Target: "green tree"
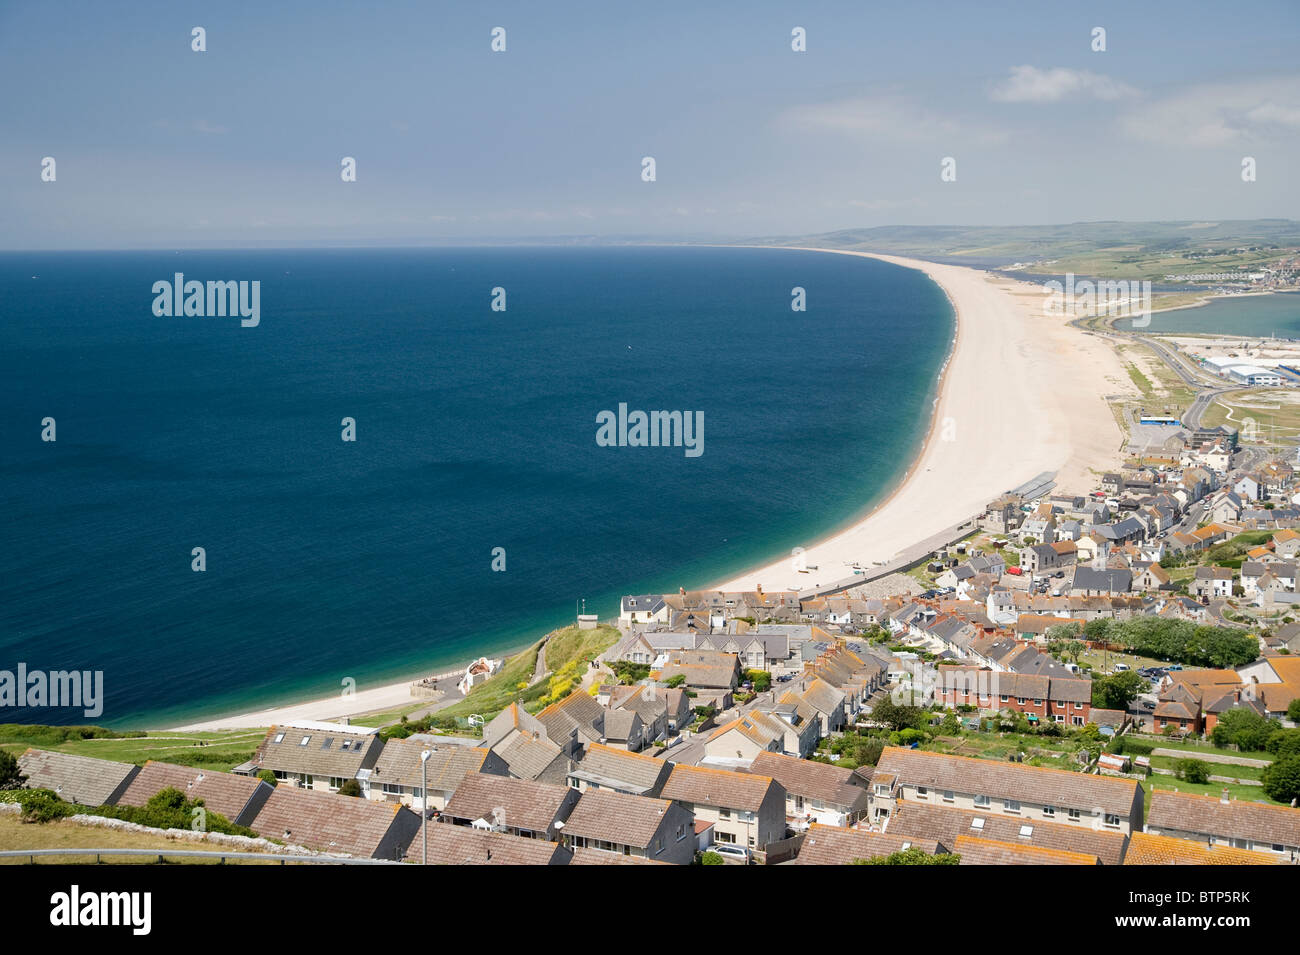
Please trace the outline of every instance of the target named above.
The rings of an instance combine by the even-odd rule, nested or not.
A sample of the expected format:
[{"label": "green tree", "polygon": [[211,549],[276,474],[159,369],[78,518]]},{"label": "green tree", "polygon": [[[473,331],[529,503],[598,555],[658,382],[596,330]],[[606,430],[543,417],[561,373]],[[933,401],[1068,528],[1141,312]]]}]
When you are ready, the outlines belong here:
[{"label": "green tree", "polygon": [[1235,745],[1245,751],[1256,751],[1265,750],[1271,736],[1278,726],[1274,721],[1269,720],[1252,710],[1240,708],[1226,711],[1218,720],[1212,732],[1212,738],[1215,745],[1221,747]]},{"label": "green tree", "polygon": [[1278,758],[1284,758],[1290,756],[1300,755],[1300,729],[1279,729],[1270,734],[1267,745],[1267,750]]},{"label": "green tree", "polygon": [[919,848],[914,846],[888,855],[854,859],[851,864],[856,865],[960,865],[960,856],[956,854],[945,854],[929,855]]},{"label": "green tree", "polygon": [[353,778],[345,781],[338,789],[338,794],[343,796],[358,797],[362,796],[362,789],[360,783],[357,779]]},{"label": "green tree", "polygon": [[1134,700],[1146,687],[1146,682],[1135,672],[1130,670],[1110,675],[1094,682],[1093,690],[1093,705],[1102,708],[1126,711]]},{"label": "green tree", "polygon": [[699,861],[699,865],[725,865],[725,862],[720,854],[710,851],[706,851],[700,854]]},{"label": "green tree", "polygon": [[894,731],[900,731],[904,729],[920,729],[928,724],[928,713],[921,707],[908,704],[900,704],[893,701],[891,697],[886,696],[871,709],[871,718],[876,722],[887,726]]},{"label": "green tree", "polygon": [[1283,803],[1289,803],[1300,798],[1300,756],[1290,756],[1276,761],[1266,768],[1261,777],[1264,791],[1270,798]]},{"label": "green tree", "polygon": [[682,686],[686,681],[685,675],[681,674],[676,674],[665,681],[665,685],[670,688],[677,688]]},{"label": "green tree", "polygon": [[1300,723],[1300,696],[1288,703],[1287,713],[1287,717],[1289,721]]},{"label": "green tree", "polygon": [[278,781],[272,770],[266,769],[262,769],[257,773],[257,777],[270,785],[270,786],[275,787]]},{"label": "green tree", "polygon": [[0,791],[22,789],[27,777],[21,773],[17,759],[13,754],[6,750],[0,750]]},{"label": "green tree", "polygon": [[1177,778],[1191,783],[1204,784],[1209,782],[1210,768],[1209,764],[1201,760],[1189,758],[1177,760],[1176,767]]}]

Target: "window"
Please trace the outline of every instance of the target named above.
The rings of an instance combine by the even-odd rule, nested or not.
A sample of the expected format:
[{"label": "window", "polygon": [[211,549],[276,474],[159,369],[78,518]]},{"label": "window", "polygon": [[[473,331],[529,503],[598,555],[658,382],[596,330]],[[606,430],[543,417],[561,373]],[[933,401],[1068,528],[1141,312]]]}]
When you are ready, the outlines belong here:
[{"label": "window", "polygon": [[1118,827],[1120,824],[1120,817],[1116,814],[1106,813],[1104,817],[1104,825],[1111,827]]},{"label": "window", "polygon": [[944,802],[949,803],[954,802],[954,791],[944,791],[942,797]]},{"label": "window", "polygon": [[989,795],[974,795],[974,805],[978,807],[989,807],[991,803]]},{"label": "window", "polygon": [[321,750],[327,750],[331,748],[333,740],[333,738],[327,737],[322,743]]},{"label": "window", "polygon": [[1033,701],[1035,706],[1042,706],[1043,700],[1041,699],[1036,699]]},{"label": "window", "polygon": [[1073,808],[1067,810],[1068,818],[1072,821],[1078,821],[1081,815],[1080,810]]},{"label": "window", "polygon": [[719,814],[720,818],[727,819],[731,818],[731,811],[727,808],[719,808]]},{"label": "window", "polygon": [[974,817],[971,822],[971,830],[983,831],[985,824],[985,819],[982,817]]},{"label": "window", "polygon": [[1047,805],[1043,807],[1043,815],[1050,818],[1055,816],[1056,810],[1054,806]]},{"label": "window", "polygon": [[1026,703],[1026,698],[1017,698],[1017,701],[1019,705],[1025,705]]},{"label": "window", "polygon": [[1019,832],[1019,836],[1022,838],[1028,838],[1032,836],[1034,826],[1026,824],[1021,826]]},{"label": "window", "polygon": [[1000,702],[1005,703],[1009,702],[1009,696],[1004,694],[1000,696]]},{"label": "window", "polygon": [[918,786],[916,791],[916,795],[918,799],[928,799],[928,788],[924,787]]},{"label": "window", "polygon": [[280,733],[275,736],[273,743],[281,743],[285,737],[285,733]]},{"label": "window", "polygon": [[307,746],[311,737],[308,735],[302,737],[299,745],[303,747]]},{"label": "window", "polygon": [[1016,800],[1006,799],[1004,802],[1005,811],[1009,813],[1019,813],[1021,810],[1020,802]]}]

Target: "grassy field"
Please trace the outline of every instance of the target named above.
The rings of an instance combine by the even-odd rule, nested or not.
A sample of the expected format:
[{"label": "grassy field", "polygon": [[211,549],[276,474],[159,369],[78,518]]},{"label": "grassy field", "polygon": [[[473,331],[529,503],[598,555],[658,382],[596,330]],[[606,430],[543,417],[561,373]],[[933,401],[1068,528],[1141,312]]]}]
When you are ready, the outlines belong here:
[{"label": "grassy field", "polygon": [[150,759],[223,771],[227,771],[250,758],[266,733],[262,728],[214,732],[195,732],[153,731],[141,736],[127,736],[116,738],[62,739],[62,728],[34,727],[12,724],[0,724],[0,747],[17,755],[29,748],[45,749],[122,762],[142,764]]},{"label": "grassy field", "polygon": [[1212,782],[1204,784],[1196,784],[1180,780],[1172,776],[1153,775],[1143,782],[1146,809],[1149,810],[1151,794],[1154,789],[1175,790],[1182,793],[1220,797],[1224,789],[1228,790],[1230,798],[1276,806],[1280,804],[1269,799],[1259,786]]},{"label": "grassy field", "polygon": [[[22,822],[16,815],[4,813],[0,815],[0,850],[71,849],[91,848],[114,849],[156,849],[162,852],[183,850],[202,851],[220,851],[223,847],[199,841],[172,839],[147,833],[123,831],[105,827],[83,825],[63,818],[42,824]],[[94,864],[95,856],[57,856],[39,860],[36,864]],[[156,857],[110,857],[113,864],[156,864]],[[180,864],[220,864],[219,860],[193,859],[170,860]],[[0,858],[0,864],[27,864],[27,858]],[[243,852],[255,850],[239,849]]]},{"label": "grassy field", "polygon": [[1205,412],[1203,423],[1206,427],[1223,426],[1239,428],[1243,441],[1292,442],[1300,432],[1300,401],[1293,395],[1281,389],[1260,388],[1240,391],[1221,396]]},{"label": "grassy field", "polygon": [[[507,661],[502,671],[476,688],[462,701],[438,712],[437,716],[464,717],[476,715],[489,719],[516,700],[532,712],[541,707],[540,700],[549,690],[548,678],[532,684],[540,646],[540,642]],[[547,638],[545,669],[555,673],[571,662],[582,663],[612,645],[618,638],[618,630],[608,625],[584,632],[573,626],[552,632]]]}]

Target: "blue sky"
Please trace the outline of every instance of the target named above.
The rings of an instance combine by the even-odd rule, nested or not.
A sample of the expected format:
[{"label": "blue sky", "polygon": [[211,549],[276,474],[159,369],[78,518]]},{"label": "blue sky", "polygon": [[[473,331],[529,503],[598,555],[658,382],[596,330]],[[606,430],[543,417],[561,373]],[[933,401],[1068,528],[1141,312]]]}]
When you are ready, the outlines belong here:
[{"label": "blue sky", "polygon": [[[445,242],[567,235],[738,237],[893,224],[1019,224],[1075,221],[1300,217],[1300,6],[1297,2],[1092,4],[1006,3],[510,3],[14,3],[0,4],[0,248],[164,247],[299,242]],[[344,155],[357,158],[358,182],[344,184],[338,175]],[[57,182],[41,182],[40,163],[48,155],[57,161]],[[207,29],[207,53],[189,49],[193,26]],[[940,182],[940,159],[957,159],[957,181]],[[657,182],[641,181],[641,157],[656,157]],[[1241,182],[1243,156],[1257,159],[1258,181]],[[490,30],[506,28],[507,52],[490,51]],[[807,30],[807,53],[789,49],[794,26]],[[1094,26],[1107,29],[1107,52],[1089,49]]]}]

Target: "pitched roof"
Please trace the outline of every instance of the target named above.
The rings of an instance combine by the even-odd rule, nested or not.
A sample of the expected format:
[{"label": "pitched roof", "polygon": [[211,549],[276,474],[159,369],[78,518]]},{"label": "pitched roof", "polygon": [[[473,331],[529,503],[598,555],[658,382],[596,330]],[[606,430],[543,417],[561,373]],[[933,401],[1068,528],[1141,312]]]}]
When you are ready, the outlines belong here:
[{"label": "pitched roof", "polygon": [[1300,847],[1300,809],[1240,800],[1223,801],[1214,797],[1175,792],[1163,789],[1152,791],[1147,823],[1149,828],[1201,833],[1235,839],[1248,839],[1255,842]]},{"label": "pitched roof", "polygon": [[[663,798],[672,799],[692,804],[698,804],[757,812],[773,787],[780,788],[771,777],[719,769],[675,764],[662,793]],[[784,790],[780,795],[784,801]]]},{"label": "pitched roof", "polygon": [[[571,857],[571,852],[558,843],[464,826],[430,823],[428,827],[428,860],[430,864],[446,865],[566,865]],[[407,850],[406,861],[420,864],[423,859],[423,839],[418,833]]]},{"label": "pitched roof", "polygon": [[956,841],[955,852],[961,856],[962,865],[1099,865],[1099,860],[1096,855],[1003,842],[968,836],[960,836]]},{"label": "pitched roof", "polygon": [[1101,807],[1104,811],[1128,817],[1140,791],[1137,781],[1061,770],[1032,767],[1012,763],[963,757],[895,747],[886,747],[877,765],[877,773],[885,772],[895,775],[901,783],[1019,800],[1062,807]]},{"label": "pitched roof", "polygon": [[405,852],[407,843],[419,827],[419,816],[399,804],[377,802],[362,798],[283,785],[276,786],[250,825],[260,836],[323,851],[344,853],[359,857],[375,857],[389,832],[393,830],[397,848]]},{"label": "pitched roof", "polygon": [[253,814],[269,796],[272,787],[261,779],[161,762],[149,761],[133,779],[118,801],[118,805],[143,806],[162,789],[172,787],[183,793],[187,799],[203,799],[206,808],[220,814],[236,824],[246,825]]},{"label": "pitched roof", "polygon": [[372,766],[382,744],[375,729],[332,727],[322,725],[296,725],[291,723],[271,727],[252,760],[258,767],[286,772],[355,779],[359,770]]},{"label": "pitched roof", "polygon": [[544,735],[535,737],[525,733],[518,733],[497,744],[493,751],[506,763],[510,775],[521,779],[534,780],[549,768],[558,759],[562,758],[563,752],[559,746]]},{"label": "pitched roof", "polygon": [[1273,859],[1259,852],[1216,845],[1141,832],[1132,834],[1123,865],[1255,865],[1278,864],[1279,860]]},{"label": "pitched roof", "polygon": [[479,819],[493,820],[494,810],[501,809],[506,827],[545,833],[557,821],[562,821],[577,792],[566,787],[507,777],[473,774],[466,777],[446,805],[444,815],[473,822]]},{"label": "pitched roof", "polygon": [[[430,791],[453,791],[466,774],[481,772],[490,750],[481,747],[439,746],[417,738],[391,739],[386,742],[372,770],[371,783],[397,785],[422,789],[426,775]],[[432,752],[422,772],[421,754],[426,750]]]},{"label": "pitched roof", "polygon": [[24,786],[29,789],[50,789],[66,801],[88,806],[113,804],[140,769],[136,765],[44,750],[28,749],[18,759],[20,770],[28,778]]},{"label": "pitched roof", "polygon": [[[628,845],[643,849],[648,847],[673,805],[671,800],[630,795],[602,789],[584,791],[565,823],[564,830],[566,834]],[[690,816],[682,810],[680,818],[683,825],[689,824]]]},{"label": "pitched roof", "polygon": [[889,817],[886,832],[933,840],[953,852],[959,837],[966,836],[1019,845],[1079,853],[1099,858],[1104,865],[1119,865],[1124,856],[1126,836],[1119,832],[1093,829],[1038,819],[1029,819],[983,811],[900,800]]},{"label": "pitched roof", "polygon": [[908,848],[918,848],[930,855],[938,854],[940,846],[934,841],[878,832],[814,824],[808,830],[795,862],[799,865],[848,865],[857,860],[890,855]]},{"label": "pitched roof", "polygon": [[591,743],[582,759],[569,771],[569,776],[596,782],[603,788],[623,789],[638,795],[649,793],[657,793],[671,768],[667,761],[615,748],[599,743]]},{"label": "pitched roof", "polygon": [[819,762],[772,752],[763,752],[750,764],[749,773],[770,777],[782,785],[788,793],[822,801],[835,806],[858,808],[869,799],[868,791],[861,785],[855,785],[853,781],[862,779],[854,771]]}]

